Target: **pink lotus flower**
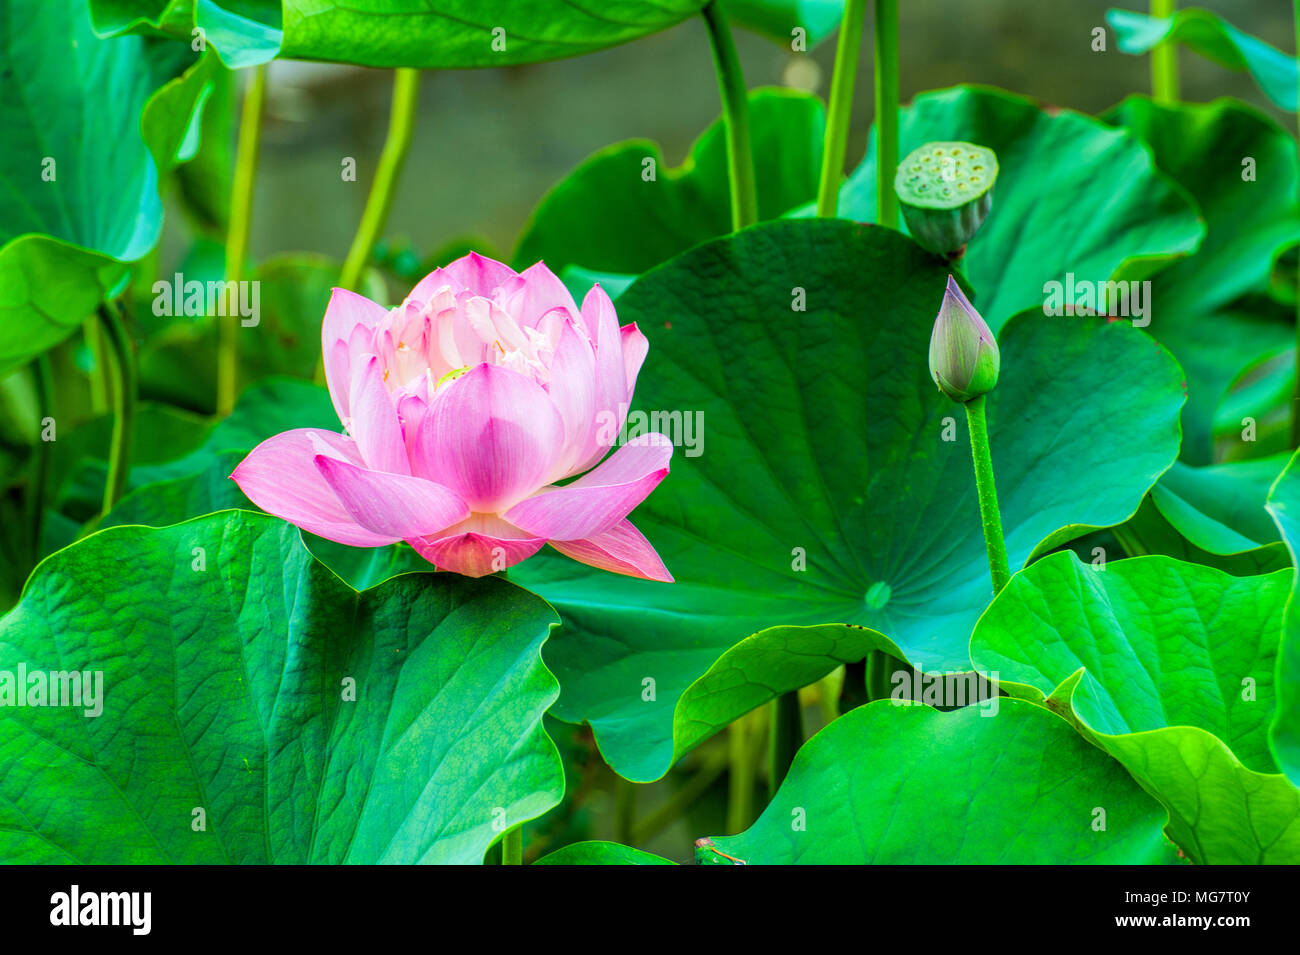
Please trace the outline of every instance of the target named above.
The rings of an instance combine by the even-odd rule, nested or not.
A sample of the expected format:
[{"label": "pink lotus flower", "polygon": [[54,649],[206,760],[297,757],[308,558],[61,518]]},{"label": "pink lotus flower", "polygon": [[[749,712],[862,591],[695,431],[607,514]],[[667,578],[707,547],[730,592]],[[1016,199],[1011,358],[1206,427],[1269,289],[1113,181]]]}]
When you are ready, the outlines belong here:
[{"label": "pink lotus flower", "polygon": [[322,346],[330,394],[346,434],[305,428],[278,434],[256,447],[230,475],[257,506],[314,534],[348,545],[378,547],[404,540],[435,567],[477,577],[503,569],[535,554],[546,542],[575,560],[610,571],[661,581],[673,580],[654,550],[626,517],[666,476],[673,447],[666,437],[655,432],[628,442],[597,467],[622,425],[649,342],[633,323],[620,329],[612,302],[598,285],[589,291],[580,310],[563,284],[541,262],[521,272],[473,253],[421,279],[402,304],[391,311],[345,289],[334,289],[323,323]]}]

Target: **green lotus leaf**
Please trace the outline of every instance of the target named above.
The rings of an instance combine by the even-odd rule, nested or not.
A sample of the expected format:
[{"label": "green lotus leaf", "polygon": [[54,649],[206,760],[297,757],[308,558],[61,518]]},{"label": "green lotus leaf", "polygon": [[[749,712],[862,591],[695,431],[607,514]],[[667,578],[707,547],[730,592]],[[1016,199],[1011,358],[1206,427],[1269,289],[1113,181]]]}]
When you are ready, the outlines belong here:
[{"label": "green lotus leaf", "polygon": [[[555,714],[569,721],[589,721],[606,760],[621,774],[639,781],[657,779],[694,740],[674,730],[683,693],[747,636],[770,627],[852,623],[876,632],[856,637],[926,670],[969,670],[968,635],[991,596],[964,416],[930,381],[927,358],[930,330],[948,278],[944,264],[896,232],[837,220],[783,220],[702,245],[641,277],[618,301],[621,322],[636,321],[651,340],[628,432],[657,427],[678,440],[669,476],[632,515],[677,579],[672,585],[610,575],[544,552],[510,570],[511,578],[541,594],[562,611],[566,633],[547,653],[564,689]],[[991,439],[1012,566],[1039,550],[1126,519],[1177,455],[1181,373],[1167,354],[1142,333],[1122,323],[1028,312],[1007,323],[1001,335],[1002,381],[987,400]],[[753,646],[775,654],[758,681],[773,691],[784,688],[771,670],[813,678],[849,657],[846,643],[812,632],[809,645],[773,646],[756,637]],[[736,697],[694,725],[714,728],[762,701],[762,691]],[[793,661],[816,645],[826,650],[813,664]],[[1086,481],[1062,482],[1061,474],[1086,475]]]},{"label": "green lotus leaf", "polygon": [[1118,48],[1124,53],[1141,55],[1167,43],[1181,44],[1198,54],[1232,70],[1249,72],[1264,93],[1278,107],[1293,112],[1297,110],[1298,73],[1295,59],[1267,43],[1234,27],[1216,13],[1199,8],[1183,8],[1170,17],[1157,17],[1121,9],[1107,10],[1106,20],[1116,34]]},{"label": "green lotus leaf", "polygon": [[843,16],[844,0],[723,0],[723,6],[729,18],[740,25],[759,33],[790,49],[797,30],[804,30],[805,50],[810,51],[835,31]]},{"label": "green lotus leaf", "polygon": [[159,240],[163,213],[158,187],[160,173],[192,154],[203,100],[210,89],[210,64],[181,44],[132,36],[100,40],[92,30],[85,0],[3,0],[0,4],[0,124],[6,143],[0,163],[0,355],[0,373],[62,342],[107,297],[125,285],[128,263],[144,256]]},{"label": "green lotus leaf", "polygon": [[[1278,651],[1276,682],[1277,712],[1269,731],[1270,743],[1278,765],[1292,783],[1300,787],[1300,607],[1293,592],[1286,605],[1283,630]],[[1294,563],[1300,566],[1300,495],[1300,466],[1294,456],[1270,491],[1267,507],[1277,524]]]},{"label": "green lotus leaf", "polygon": [[[960,140],[993,149],[1000,166],[989,216],[969,244],[960,265],[981,295],[980,313],[995,331],[1014,313],[1033,306],[1042,307],[1051,297],[1046,283],[1059,281],[1063,298],[1068,274],[1092,284],[1118,277],[1137,281],[1170,258],[1194,252],[1205,232],[1186,193],[1155,169],[1150,153],[1131,135],[1071,110],[1044,110],[1029,99],[990,88],[959,86],[918,95],[899,115],[899,154],[903,156],[929,141]],[[876,221],[874,131],[865,158],[840,189],[838,215],[861,221]]]},{"label": "green lotus leaf", "polygon": [[1227,98],[1204,104],[1159,105],[1144,97],[1130,97],[1102,118],[1132,132],[1149,146],[1159,169],[1188,191],[1202,210],[1208,232],[1198,251],[1152,277],[1148,298],[1151,306],[1149,333],[1173,352],[1187,373],[1189,399],[1182,418],[1184,435],[1183,460],[1194,465],[1211,464],[1214,417],[1236,375],[1277,353],[1295,338],[1288,323],[1279,322],[1268,312],[1239,299],[1247,293],[1267,290],[1271,264],[1285,245],[1300,240],[1300,222],[1295,199],[1300,183],[1300,168],[1292,135],[1258,111]]},{"label": "green lotus leaf", "polygon": [[1151,490],[1151,498],[1163,516],[1192,544],[1211,553],[1230,555],[1263,548],[1279,551],[1283,549],[1277,528],[1266,510],[1266,499],[1270,488],[1291,456],[1287,454],[1196,468],[1177,461]]},{"label": "green lotus leaf", "polygon": [[1079,738],[1063,720],[1043,709],[1018,700],[1002,699],[996,712],[970,706],[946,714],[925,706],[879,701],[854,709],[822,730],[799,751],[781,788],[755,824],[739,835],[714,838],[700,850],[701,862],[758,864],[1026,864],[1101,863],[1144,864],[1177,862],[1175,849],[1161,834],[1162,812],[1117,763]]},{"label": "green lotus leaf", "polygon": [[644,851],[614,843],[598,841],[588,841],[568,845],[538,860],[535,865],[674,865],[671,861]]},{"label": "green lotus leaf", "polygon": [[706,0],[608,0],[596,6],[559,0],[283,0],[283,57],[347,62],[376,67],[400,66],[434,68],[495,67],[566,58],[621,44],[673,26],[702,9]]},{"label": "green lotus leaf", "polygon": [[11,863],[477,863],[507,827],[535,818],[560,802],[564,772],[541,718],[559,690],[539,656],[555,616],[543,601],[499,579],[471,580],[454,575],[406,575],[360,594],[345,585],[302,547],[296,528],[264,515],[227,511],[161,530],[125,526],[102,531],[44,561],[28,582],[20,604],[0,620],[0,674],[79,673],[95,699],[77,698],[58,677],[59,698],[82,704],[0,707],[0,860]]},{"label": "green lotus leaf", "polygon": [[1076,723],[1082,735],[1119,761],[1169,813],[1168,834],[1195,864],[1300,862],[1300,791],[1280,773],[1269,749],[1268,729],[1275,705],[1278,634],[1295,573],[1289,569],[1260,577],[1234,577],[1217,570],[1158,556],[1110,562],[1099,571],[1065,551],[1040,560],[1015,576],[982,617],[971,639],[972,661],[1010,693],[1046,703]]}]

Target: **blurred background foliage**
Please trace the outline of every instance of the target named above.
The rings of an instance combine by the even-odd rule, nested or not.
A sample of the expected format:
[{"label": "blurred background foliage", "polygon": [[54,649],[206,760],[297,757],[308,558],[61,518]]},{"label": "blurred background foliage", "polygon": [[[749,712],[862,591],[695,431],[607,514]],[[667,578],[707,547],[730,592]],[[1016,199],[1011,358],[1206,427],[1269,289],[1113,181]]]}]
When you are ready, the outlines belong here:
[{"label": "blurred background foliage", "polygon": [[[661,144],[668,164],[677,166],[720,109],[704,22],[693,16],[676,27],[629,44],[572,59],[505,68],[422,72],[417,127],[386,230],[392,255],[402,255],[408,245],[421,263],[451,257],[467,244],[508,259],[537,201],[588,155],[621,139],[646,138]],[[343,258],[356,228],[387,127],[392,78],[387,70],[275,60],[269,68],[267,109],[255,196],[251,254],[256,261],[289,249]],[[1148,59],[1119,53],[1109,28],[1105,54],[1091,51],[1092,33],[1112,6],[1146,7],[1104,0],[990,0],[956,5],[949,0],[910,0],[900,5],[901,99],[905,103],[921,91],[962,83],[984,83],[1029,95],[1043,102],[1095,114],[1150,86]],[[830,39],[808,53],[794,53],[749,30],[735,31],[748,87],[788,86],[827,96],[835,45]],[[1259,107],[1289,129],[1295,120],[1271,105],[1246,73],[1235,73],[1182,50],[1179,55],[1183,99],[1194,103],[1231,95]],[[1236,26],[1290,52],[1292,10],[1279,0],[1211,0],[1197,5],[1224,15]],[[865,41],[857,78],[846,170],[855,169],[864,152],[873,110],[871,44]],[[189,231],[182,216],[169,215],[162,251],[163,274],[188,253]],[[195,192],[211,188],[212,180],[192,164],[183,176]],[[340,174],[344,156],[357,162],[357,181],[344,183]],[[389,293],[400,297],[408,288],[394,279]],[[213,209],[224,206],[224,190],[212,196]]]}]

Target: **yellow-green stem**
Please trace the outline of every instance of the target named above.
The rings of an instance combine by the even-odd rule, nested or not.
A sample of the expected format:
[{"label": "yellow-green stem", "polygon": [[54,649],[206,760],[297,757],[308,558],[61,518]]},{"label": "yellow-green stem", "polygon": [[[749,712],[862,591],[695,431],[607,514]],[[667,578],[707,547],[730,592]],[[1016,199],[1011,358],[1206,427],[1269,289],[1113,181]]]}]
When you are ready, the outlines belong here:
[{"label": "yellow-green stem", "polygon": [[753,746],[750,737],[752,731],[748,717],[743,717],[731,723],[728,729],[729,760],[728,801],[726,816],[726,834],[737,834],[747,828],[752,820],[753,792],[755,779]]},{"label": "yellow-green stem", "polygon": [[[1152,95],[1157,102],[1171,104],[1179,100],[1179,83],[1177,57],[1177,45],[1172,42],[1163,42],[1153,48],[1150,57]],[[1173,17],[1176,6],[1176,0],[1151,0],[1150,9],[1151,16],[1164,18]]]},{"label": "yellow-green stem", "polygon": [[830,93],[817,204],[818,216],[831,217],[836,216],[840,184],[843,174],[854,89],[865,17],[866,0],[846,0],[838,38]]},{"label": "yellow-green stem", "polygon": [[875,90],[875,123],[877,135],[876,187],[879,224],[897,229],[899,213],[898,201],[893,187],[898,158],[899,67],[898,62],[898,0],[876,0],[875,15],[875,61],[874,68]]},{"label": "yellow-green stem", "polygon": [[397,68],[394,72],[389,128],[378,162],[374,179],[361,219],[344,263],[340,277],[340,287],[356,291],[363,272],[386,223],[392,205],[397,183],[409,149],[417,113],[420,70],[411,68]]},{"label": "yellow-green stem", "polygon": [[981,395],[965,403],[969,427],[973,464],[982,526],[994,595],[998,594],[1010,579],[1010,570],[997,498],[994,473],[988,436],[985,409],[985,396]]},{"label": "yellow-green stem", "polygon": [[729,178],[733,232],[756,223],[759,217],[758,204],[749,125],[747,95],[742,69],[726,15],[717,0],[711,0],[702,11],[708,30],[721,95]]},{"label": "yellow-green stem", "polygon": [[[266,65],[254,67],[251,83],[243,101],[238,137],[226,248],[225,275],[228,282],[240,282],[248,253],[254,187],[266,93]],[[219,416],[227,415],[234,407],[238,379],[238,335],[241,325],[238,315],[215,316],[218,328],[217,379],[216,411]]]},{"label": "yellow-green stem", "polygon": [[135,355],[116,305],[104,304],[99,307],[98,312],[106,344],[111,356],[114,421],[112,431],[107,477],[101,512],[101,517],[109,512],[125,491],[130,463],[137,385]]},{"label": "yellow-green stem", "polygon": [[97,317],[86,318],[83,324],[83,339],[91,358],[92,366],[89,373],[90,384],[91,410],[96,416],[106,414],[109,409],[107,357],[99,330],[99,321]]},{"label": "yellow-green stem", "polygon": [[769,800],[775,797],[803,740],[803,724],[798,689],[778,696],[769,706],[769,719],[768,753],[769,763],[768,784]]},{"label": "yellow-green stem", "polygon": [[522,865],[523,854],[522,849],[522,826],[516,826],[507,831],[503,838],[502,847],[502,865]]},{"label": "yellow-green stem", "polygon": [[52,368],[49,353],[44,353],[36,359],[34,367],[38,402],[37,419],[39,429],[29,503],[31,508],[31,525],[33,537],[33,563],[41,558],[43,547],[44,512],[46,504],[53,452],[53,443],[44,439],[44,419],[54,417],[54,393]]}]

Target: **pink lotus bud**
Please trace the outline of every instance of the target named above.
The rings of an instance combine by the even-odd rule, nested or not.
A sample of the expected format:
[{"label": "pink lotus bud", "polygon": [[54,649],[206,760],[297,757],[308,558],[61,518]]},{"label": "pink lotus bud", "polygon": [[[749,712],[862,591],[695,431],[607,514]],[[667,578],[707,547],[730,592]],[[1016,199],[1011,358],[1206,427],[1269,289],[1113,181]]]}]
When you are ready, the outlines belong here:
[{"label": "pink lotus bud", "polygon": [[256,447],[230,475],[250,499],[264,510],[319,536],[354,546],[382,546],[405,540],[436,567],[476,577],[498,571],[534,555],[546,542],[576,560],[614,572],[671,582],[657,553],[626,517],[667,475],[673,447],[666,436],[652,432],[627,443],[603,462],[609,443],[622,427],[649,342],[633,323],[620,329],[613,304],[599,286],[592,287],[580,309],[559,279],[540,262],[520,273],[473,252],[422,279],[399,306],[388,310],[348,290],[335,289],[323,321],[322,346],[329,391],[345,433],[302,428],[275,436]]},{"label": "pink lotus bud", "polygon": [[929,366],[932,377],[942,392],[955,401],[964,403],[991,390],[997,383],[1000,367],[1000,353],[993,333],[950,275],[942,303],[933,328],[929,352]]}]

